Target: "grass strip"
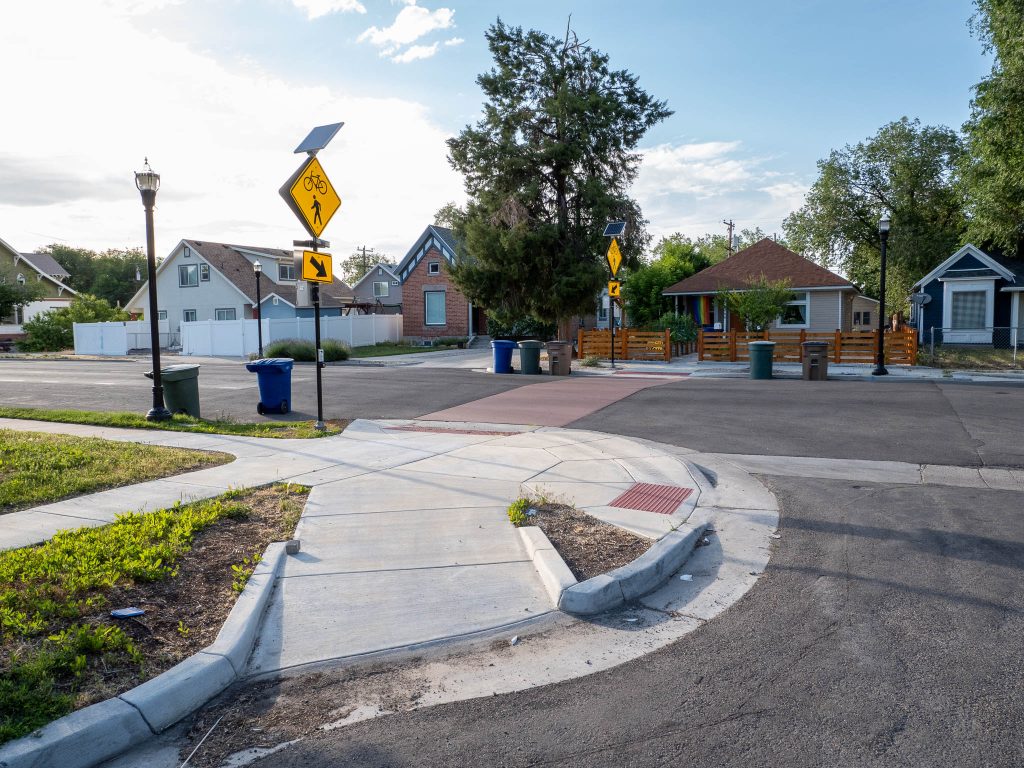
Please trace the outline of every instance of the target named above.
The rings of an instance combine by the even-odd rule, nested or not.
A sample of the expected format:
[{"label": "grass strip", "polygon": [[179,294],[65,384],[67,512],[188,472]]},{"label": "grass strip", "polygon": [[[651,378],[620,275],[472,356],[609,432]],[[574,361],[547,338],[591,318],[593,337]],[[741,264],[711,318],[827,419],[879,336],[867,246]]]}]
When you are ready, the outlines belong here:
[{"label": "grass strip", "polygon": [[[294,485],[281,485],[250,491],[233,491],[213,499],[146,513],[126,513],[107,526],[63,531],[44,544],[0,553],[0,743],[22,736],[75,709],[122,692],[163,671],[211,641],[260,555],[241,557],[239,552],[262,552],[268,542],[290,537],[309,489]],[[144,620],[117,621],[109,617],[109,608],[149,603]],[[253,522],[256,506],[270,507],[273,513]]]},{"label": "grass strip", "polygon": [[355,347],[349,350],[349,356],[353,359],[434,352],[455,349],[457,346],[415,346],[390,342],[380,342],[374,345]]},{"label": "grass strip", "polygon": [[233,459],[229,454],[155,446],[93,438],[0,429],[0,514],[79,495],[131,484],[225,463]]},{"label": "grass strip", "polygon": [[182,414],[176,414],[169,421],[155,422],[147,421],[144,415],[130,412],[110,412],[18,407],[0,407],[0,418],[30,419],[35,420],[137,429],[155,429],[171,431],[234,435],[265,438],[298,439],[318,438],[338,434],[344,429],[348,422],[343,420],[330,420],[323,431],[314,430],[313,421],[244,423],[225,420],[210,420],[198,419]]}]

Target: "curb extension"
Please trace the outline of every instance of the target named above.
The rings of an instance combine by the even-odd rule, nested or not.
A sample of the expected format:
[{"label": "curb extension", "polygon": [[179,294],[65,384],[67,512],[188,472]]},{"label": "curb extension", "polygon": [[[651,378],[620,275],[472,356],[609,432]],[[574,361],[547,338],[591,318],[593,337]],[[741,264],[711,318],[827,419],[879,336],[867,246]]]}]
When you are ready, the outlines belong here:
[{"label": "curb extension", "polygon": [[48,724],[28,735],[0,747],[0,768],[89,768],[117,756],[160,733],[196,710],[242,677],[246,661],[252,650],[263,614],[286,555],[286,543],[274,542],[268,546],[212,644],[158,676],[118,696],[79,710]]},{"label": "curb extension", "polygon": [[542,530],[535,526],[526,526],[518,529],[528,552],[550,597],[560,610],[577,615],[590,615],[604,612],[634,600],[658,588],[685,563],[710,524],[706,519],[699,522],[682,524],[659,539],[642,555],[631,562],[612,571],[578,582]]}]

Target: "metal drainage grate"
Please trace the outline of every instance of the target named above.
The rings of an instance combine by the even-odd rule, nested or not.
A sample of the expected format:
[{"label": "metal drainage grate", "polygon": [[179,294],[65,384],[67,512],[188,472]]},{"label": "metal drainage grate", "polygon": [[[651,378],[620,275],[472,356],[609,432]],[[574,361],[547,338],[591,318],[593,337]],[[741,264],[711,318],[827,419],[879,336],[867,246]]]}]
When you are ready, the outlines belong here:
[{"label": "metal drainage grate", "polygon": [[398,431],[421,432],[445,434],[480,435],[489,436],[512,436],[520,434],[520,432],[510,431],[477,430],[440,428],[417,426],[402,426],[398,427],[386,427],[385,429],[392,431]]},{"label": "metal drainage grate", "polygon": [[693,489],[674,486],[645,483],[638,483],[612,501],[609,506],[621,508],[631,509],[663,514],[670,514],[691,494]]}]

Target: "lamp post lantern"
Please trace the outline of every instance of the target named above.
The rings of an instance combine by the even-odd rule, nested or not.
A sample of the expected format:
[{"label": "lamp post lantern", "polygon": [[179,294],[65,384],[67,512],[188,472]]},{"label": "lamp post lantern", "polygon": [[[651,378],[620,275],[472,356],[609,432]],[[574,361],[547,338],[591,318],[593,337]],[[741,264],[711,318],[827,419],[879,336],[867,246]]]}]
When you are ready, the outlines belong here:
[{"label": "lamp post lantern", "polygon": [[887,244],[891,222],[888,214],[884,214],[879,223],[879,232],[881,244],[880,280],[879,307],[878,330],[876,358],[876,365],[871,375],[888,375],[884,362],[884,342],[886,310],[885,304]]},{"label": "lamp post lantern", "polygon": [[135,181],[141,195],[145,212],[147,247],[148,293],[148,313],[150,321],[151,344],[153,372],[152,376],[153,384],[152,390],[153,400],[152,408],[146,413],[146,419],[152,421],[162,421],[170,419],[171,415],[164,403],[161,373],[155,252],[154,220],[153,216],[156,194],[160,186],[160,176],[152,170],[146,157],[143,170],[135,173]]},{"label": "lamp post lantern", "polygon": [[255,260],[253,266],[256,283],[256,300],[255,315],[257,319],[258,341],[258,356],[263,359],[262,329],[261,287],[262,265],[259,260]]}]

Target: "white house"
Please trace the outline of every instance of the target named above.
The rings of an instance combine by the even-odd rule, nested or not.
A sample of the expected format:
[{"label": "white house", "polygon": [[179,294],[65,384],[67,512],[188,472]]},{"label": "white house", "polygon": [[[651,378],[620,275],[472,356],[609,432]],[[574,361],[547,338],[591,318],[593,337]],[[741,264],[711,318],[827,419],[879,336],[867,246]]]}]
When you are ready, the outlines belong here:
[{"label": "white house", "polygon": [[396,314],[401,313],[402,298],[402,284],[397,274],[395,265],[383,263],[372,266],[365,275],[352,285],[355,303],[368,313],[387,314]]},{"label": "white house", "polygon": [[[290,250],[245,246],[186,239],[181,241],[157,267],[158,319],[168,320],[170,336],[177,339],[182,322],[209,320],[221,321],[263,318],[312,317],[313,310],[308,301],[307,283],[297,280],[294,253]],[[340,315],[343,309],[352,305],[352,290],[336,278],[332,284],[321,286],[321,316]],[[148,313],[148,280],[125,306],[135,316]],[[261,264],[261,309],[256,309],[256,275],[254,266],[257,261]]]},{"label": "white house", "polygon": [[11,279],[23,284],[36,281],[45,288],[45,295],[40,299],[15,309],[14,315],[0,319],[0,333],[15,335],[22,334],[22,323],[43,312],[68,306],[77,293],[63,282],[70,276],[49,254],[32,253],[28,254],[20,253],[0,238],[0,280]]}]

